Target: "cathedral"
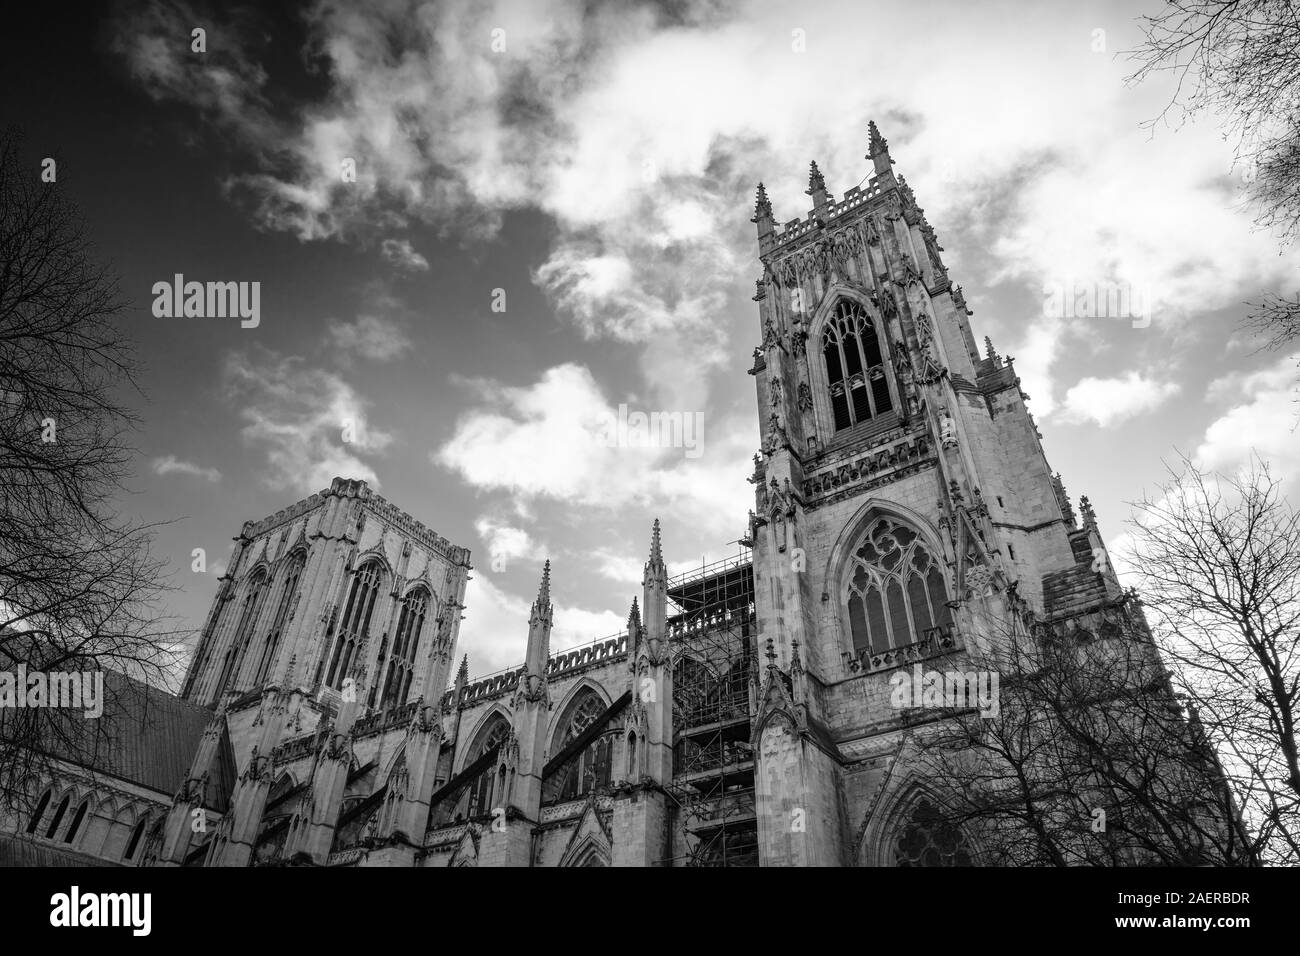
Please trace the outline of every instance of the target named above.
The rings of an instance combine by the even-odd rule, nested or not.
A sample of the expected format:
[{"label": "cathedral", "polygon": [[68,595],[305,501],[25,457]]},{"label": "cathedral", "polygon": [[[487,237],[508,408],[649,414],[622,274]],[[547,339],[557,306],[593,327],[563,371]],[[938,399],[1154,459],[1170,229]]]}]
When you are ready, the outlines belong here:
[{"label": "cathedral", "polygon": [[[1031,622],[1062,629],[1129,629],[1139,614],[1118,584],[1086,498],[1076,511],[1048,463],[1011,360],[977,346],[963,293],[947,274],[937,237],[873,122],[868,129],[869,179],[836,199],[812,163],[807,215],[779,224],[761,183],[756,202],[758,344],[752,365],[762,443],[751,476],[755,500],[741,554],[682,575],[668,575],[659,525],[649,520],[642,592],[631,597],[624,634],[553,653],[551,588],[562,586],[566,569],[545,565],[528,622],[520,622],[521,665],[473,680],[457,644],[471,555],[358,481],[345,479],[264,519],[244,524],[190,664],[179,704],[208,715],[167,792],[143,791],[112,852],[132,843],[126,862],[159,866],[807,866],[972,865],[983,860],[977,839],[941,821],[907,746],[909,717],[890,700],[896,676],[920,664],[942,670],[988,669],[999,644]],[[46,833],[44,815],[28,833]]]}]

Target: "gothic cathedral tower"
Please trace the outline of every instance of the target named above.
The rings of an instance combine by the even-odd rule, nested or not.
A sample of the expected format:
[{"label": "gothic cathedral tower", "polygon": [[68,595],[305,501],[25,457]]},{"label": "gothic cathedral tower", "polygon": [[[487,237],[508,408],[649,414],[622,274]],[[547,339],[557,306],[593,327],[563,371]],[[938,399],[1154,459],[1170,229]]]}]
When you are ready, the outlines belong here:
[{"label": "gothic cathedral tower", "polygon": [[1059,479],[1050,470],[1011,360],[978,353],[962,291],[950,281],[937,237],[903,177],[896,177],[886,141],[872,122],[869,126],[870,181],[835,201],[815,163],[810,167],[808,216],[778,226],[761,183],[754,213],[763,273],[756,292],[763,341],[753,356],[763,447],[755,462],[756,508],[750,519],[759,635],[767,650],[753,723],[760,857],[763,865],[894,865],[898,833],[925,787],[908,769],[905,723],[890,701],[890,675],[928,660],[938,669],[995,667],[999,643],[1011,640],[1027,615],[1047,620],[1103,606],[1121,594],[1088,507],[1080,527]]}]

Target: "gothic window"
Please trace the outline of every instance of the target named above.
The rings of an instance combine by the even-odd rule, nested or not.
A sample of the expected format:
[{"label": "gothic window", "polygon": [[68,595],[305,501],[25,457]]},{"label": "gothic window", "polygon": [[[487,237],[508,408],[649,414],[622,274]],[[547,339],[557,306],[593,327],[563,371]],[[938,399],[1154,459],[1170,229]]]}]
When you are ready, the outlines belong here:
[{"label": "gothic window", "polygon": [[291,558],[285,574],[275,615],[265,641],[263,651],[254,680],[254,687],[259,687],[268,676],[278,645],[288,621],[306,559],[306,552],[299,552]]},{"label": "gothic window", "polygon": [[133,859],[144,831],[148,817],[139,820],[133,831],[125,849],[123,857],[124,861]]},{"label": "gothic window", "polygon": [[378,562],[371,561],[356,571],[353,576],[344,612],[340,621],[327,681],[328,686],[341,690],[360,646],[364,642],[380,589],[382,571]]},{"label": "gothic window", "polygon": [[824,327],[822,345],[835,428],[839,431],[873,419],[891,410],[892,402],[883,356],[874,323],[858,303],[842,299]]},{"label": "gothic window", "polygon": [[951,623],[951,612],[947,605],[947,591],[939,561],[914,530],[888,517],[879,517],[872,522],[852,557],[846,572],[845,597],[855,655],[876,654],[920,641],[937,629],[947,629]]},{"label": "gothic window", "polygon": [[[610,784],[613,739],[610,734],[604,734],[591,741],[581,753],[569,760],[563,772],[565,776],[560,787],[559,796],[560,801],[575,799],[584,795],[594,789],[606,787]],[[604,712],[606,707],[600,696],[589,690],[569,708],[570,715],[558,749],[563,749],[583,734]]]},{"label": "gothic window", "polygon": [[64,842],[70,844],[74,841],[87,812],[89,803],[89,797],[81,803],[72,820],[64,837]]},{"label": "gothic window", "polygon": [[40,799],[34,811],[27,827],[27,834],[35,833],[44,814],[51,800],[52,791],[47,790]]},{"label": "gothic window", "polygon": [[[418,645],[426,616],[429,599],[428,592],[421,588],[411,592],[403,599],[392,649],[392,654],[387,667],[382,695],[382,707],[399,706],[406,702],[413,676]],[[381,653],[379,669],[383,675],[384,659]]]},{"label": "gothic window", "polygon": [[[492,723],[478,734],[480,739],[468,756],[467,765],[500,746],[510,732],[510,724],[498,714],[492,719]],[[489,812],[491,804],[494,768],[488,768],[471,784],[468,814],[470,818]]]},{"label": "gothic window", "polygon": [[70,800],[70,796],[65,796],[54,815],[45,835],[47,839],[52,839],[58,828],[67,810]]},{"label": "gothic window", "polygon": [[267,575],[264,569],[261,569],[251,578],[245,592],[241,616],[234,635],[226,651],[214,698],[219,699],[225,691],[228,683],[247,646],[260,609],[267,582]]},{"label": "gothic window", "polygon": [[932,802],[923,798],[918,801],[907,822],[895,840],[893,851],[896,865],[903,867],[961,867],[974,865],[974,857],[968,841],[962,830],[945,819]]}]

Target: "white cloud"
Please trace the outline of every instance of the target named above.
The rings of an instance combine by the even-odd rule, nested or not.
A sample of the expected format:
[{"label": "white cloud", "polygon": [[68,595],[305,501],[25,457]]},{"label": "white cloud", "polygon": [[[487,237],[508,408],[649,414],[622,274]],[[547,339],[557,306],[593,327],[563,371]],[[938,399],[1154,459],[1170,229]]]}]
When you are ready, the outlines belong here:
[{"label": "white cloud", "polygon": [[475,523],[476,530],[487,546],[487,552],[493,571],[505,571],[505,565],[514,560],[525,559],[530,561],[541,560],[539,547],[526,530],[508,524],[492,516],[486,515],[479,517]]},{"label": "white cloud", "polygon": [[266,479],[272,485],[306,494],[327,486],[335,476],[364,479],[377,486],[379,480],[373,468],[360,457],[381,453],[393,438],[369,422],[365,404],[351,386],[335,373],[308,366],[299,358],[260,348],[256,354],[235,351],[227,355],[223,375],[224,393],[245,423],[241,433],[248,444],[265,450],[269,467]]},{"label": "white cloud", "polygon": [[[793,21],[788,7],[762,0],[698,8],[594,7],[579,0],[467,0],[415,7],[315,4],[305,14],[314,48],[328,65],[326,95],[276,125],[258,99],[263,76],[225,83],[193,70],[158,18],[134,18],[118,48],[149,91],[221,113],[252,153],[277,155],[277,172],[235,177],[231,190],[250,199],[261,224],[309,238],[368,235],[420,221],[461,240],[491,235],[509,210],[532,206],[552,216],[560,228],[534,279],[585,334],[646,345],[642,371],[652,384],[691,382],[696,396],[705,394],[700,375],[736,353],[720,317],[756,252],[745,214],[756,178],[766,179],[780,221],[805,215],[806,163],[816,157],[837,194],[864,177],[865,120],[874,113],[940,236],[960,222],[968,240],[947,256],[958,282],[964,257],[977,258],[990,286],[1012,282],[1038,292],[1046,283],[1151,289],[1157,325],[1178,324],[1190,313],[1229,306],[1285,274],[1292,260],[1277,257],[1269,236],[1253,231],[1228,179],[1231,149],[1209,122],[1149,136],[1141,123],[1160,112],[1169,91],[1156,81],[1134,88],[1125,84],[1126,63],[1093,50],[1093,12],[1024,9],[1011,33],[969,3],[945,3],[931,14],[946,23],[943,31],[916,32],[914,4],[873,4],[869,29],[852,29],[863,8],[850,0],[804,3]],[[1114,319],[1070,320],[1042,315],[1003,328],[1002,351],[1016,353],[1037,414],[1049,414],[1055,402],[1053,369],[1073,339],[1095,344],[1132,324]],[[1136,39],[1135,27],[1120,19],[1107,37],[1115,50]],[[358,181],[342,184],[338,164],[354,158]],[[806,54],[790,46],[794,21],[807,37]],[[492,45],[496,27],[505,30],[505,50]]]},{"label": "white cloud", "polygon": [[[461,626],[458,652],[470,655],[470,677],[474,678],[522,663],[526,653],[529,617],[534,594],[526,598],[507,593],[479,568],[467,583],[465,619]],[[551,639],[552,653],[596,639],[620,633],[626,627],[626,615],[607,610],[595,611],[563,605],[557,597],[567,589],[577,590],[576,585],[565,583],[563,566],[553,567],[553,584],[554,620]]]},{"label": "white cloud", "polygon": [[375,361],[389,361],[402,355],[410,346],[410,340],[399,323],[384,317],[365,313],[351,322],[337,320],[330,323],[329,330],[331,345],[347,354],[356,354]]},{"label": "white cloud", "polygon": [[154,458],[151,466],[154,473],[161,476],[171,474],[183,474],[203,478],[210,482],[218,482],[221,477],[220,471],[215,468],[203,467],[191,462],[177,459],[173,454]]},{"label": "white cloud", "polygon": [[1109,427],[1153,410],[1180,391],[1180,386],[1172,382],[1158,380],[1130,370],[1124,377],[1112,378],[1086,377],[1067,390],[1059,417],[1064,421],[1077,423],[1091,422],[1103,427]]},{"label": "white cloud", "polygon": [[401,270],[414,272],[428,271],[429,263],[423,255],[415,251],[410,241],[405,239],[390,239],[384,239],[381,245],[381,252],[385,260]]},{"label": "white cloud", "polygon": [[735,427],[702,414],[700,456],[688,457],[692,450],[663,444],[609,441],[609,423],[617,418],[617,408],[606,400],[588,369],[572,363],[548,369],[533,386],[516,387],[478,380],[466,383],[478,393],[482,403],[459,418],[452,437],[431,456],[435,463],[459,473],[470,485],[482,490],[506,491],[526,501],[538,498],[597,508],[657,508],[666,513],[671,511],[700,530],[736,532],[743,527],[754,426],[748,417]]},{"label": "white cloud", "polygon": [[[1270,367],[1236,378],[1237,402],[1206,428],[1203,439],[1192,456],[1197,466],[1229,473],[1248,466],[1253,453],[1268,462],[1275,476],[1288,480],[1289,494],[1294,498],[1296,481],[1300,479],[1300,391],[1294,357],[1287,357]],[[1232,387],[1221,379],[1215,393],[1226,401]]]}]

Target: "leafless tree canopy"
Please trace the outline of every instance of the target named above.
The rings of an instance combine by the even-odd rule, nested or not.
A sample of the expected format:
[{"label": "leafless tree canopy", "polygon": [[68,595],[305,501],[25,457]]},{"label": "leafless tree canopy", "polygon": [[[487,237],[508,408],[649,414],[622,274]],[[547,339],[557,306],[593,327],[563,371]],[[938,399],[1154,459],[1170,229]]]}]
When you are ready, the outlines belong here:
[{"label": "leafless tree canopy", "polygon": [[[41,182],[39,163],[22,159],[16,133],[0,130],[0,670],[13,672],[20,662],[39,671],[115,669],[145,680],[160,680],[173,641],[155,612],[162,581],[162,565],[149,554],[150,528],[122,518],[112,505],[128,477],[133,451],[127,440],[137,420],[122,402],[124,390],[134,388],[133,349],[116,322],[124,307],[111,273],[93,262],[89,240],[77,212],[57,185]],[[0,711],[0,791],[12,798],[44,749],[66,752],[87,746],[83,715],[44,708]]]},{"label": "leafless tree canopy", "polygon": [[[1222,116],[1236,142],[1236,161],[1247,187],[1247,195],[1257,208],[1259,225],[1275,232],[1286,246],[1300,232],[1300,11],[1291,0],[1170,0],[1158,15],[1143,18],[1145,40],[1132,55],[1141,64],[1131,78],[1136,81],[1171,74],[1175,82],[1175,94],[1159,120],[1206,111]],[[1300,330],[1300,296],[1271,296],[1256,305],[1248,325],[1263,336],[1267,347],[1281,349],[1296,341]]]},{"label": "leafless tree canopy", "polygon": [[1136,601],[1130,596],[1108,610],[1100,624],[1062,628],[1039,625],[1006,638],[1007,650],[998,661],[1000,712],[993,717],[964,712],[919,729],[916,735],[927,779],[934,782],[947,817],[974,835],[986,864],[1027,866],[1236,865],[1250,862],[1250,851],[1235,820],[1232,800],[1211,749],[1174,696]]},{"label": "leafless tree canopy", "polygon": [[1134,527],[1134,558],[1153,612],[1157,638],[1176,675],[1178,692],[1194,706],[1206,735],[1221,756],[1263,861],[1300,863],[1300,762],[1296,724],[1300,702],[1300,519],[1262,462],[1243,475],[1225,478],[1205,473],[1185,460],[1158,497],[1142,502],[1142,521]]}]

